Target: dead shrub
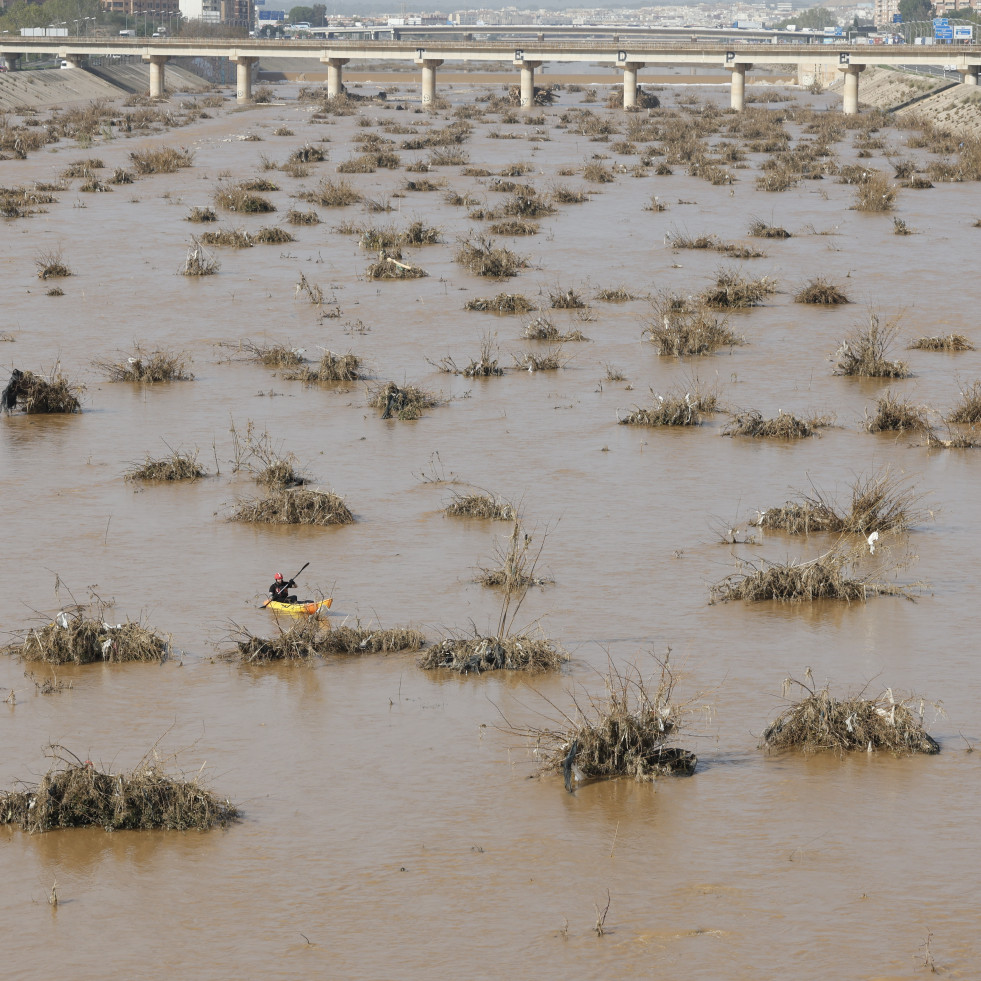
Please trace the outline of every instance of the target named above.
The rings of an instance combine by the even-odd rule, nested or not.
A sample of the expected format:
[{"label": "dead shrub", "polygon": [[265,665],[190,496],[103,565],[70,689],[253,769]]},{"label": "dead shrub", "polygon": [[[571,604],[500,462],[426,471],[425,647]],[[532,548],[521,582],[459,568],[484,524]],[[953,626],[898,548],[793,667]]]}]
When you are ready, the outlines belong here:
[{"label": "dead shrub", "polygon": [[454,493],[453,501],[444,509],[447,515],[459,517],[511,521],[517,518],[516,510],[513,504],[500,497],[485,493],[476,493],[466,494]]},{"label": "dead shrub", "polygon": [[127,481],[164,481],[171,482],[178,481],[197,480],[207,475],[198,462],[197,453],[184,453],[174,450],[169,456],[155,459],[147,455],[143,464],[131,468],[123,475]]},{"label": "dead shrub", "polygon": [[845,292],[835,284],[823,277],[816,277],[800,288],[794,296],[794,302],[804,304],[837,305],[851,302]]},{"label": "dead shrub", "polygon": [[80,394],[81,388],[70,383],[60,370],[60,366],[56,365],[45,378],[28,370],[13,369],[9,380],[0,397],[0,411],[9,412],[14,410],[19,403],[23,407],[25,414],[48,414],[57,413],[72,414],[81,412]]},{"label": "dead shrub", "polygon": [[465,305],[465,309],[482,312],[490,312],[508,315],[521,314],[526,313],[534,309],[534,304],[521,294],[500,293],[492,298],[478,298],[468,301]]},{"label": "dead shrub", "polygon": [[975,347],[965,335],[959,334],[948,334],[939,336],[923,337],[913,341],[908,345],[907,350],[918,350],[952,352],[975,350]]},{"label": "dead shrub", "polygon": [[842,343],[835,355],[835,375],[894,378],[907,378],[912,374],[907,363],[888,360],[886,356],[897,338],[899,328],[896,322],[882,322],[875,310],[869,310],[868,324],[856,324],[852,332]]},{"label": "dead shrub", "polygon": [[731,330],[726,318],[717,318],[703,301],[663,294],[654,301],[655,316],[642,333],[657,349],[657,353],[662,356],[688,357],[709,354],[723,347],[731,347],[745,344],[745,340]]},{"label": "dead shrub", "polygon": [[383,409],[382,419],[394,418],[403,421],[419,419],[425,409],[439,406],[443,400],[436,394],[411,385],[398,386],[392,381],[369,392],[369,406],[378,409]]},{"label": "dead shrub", "polygon": [[191,381],[195,377],[188,370],[189,356],[184,352],[173,352],[165,350],[144,351],[140,345],[136,345],[133,354],[127,358],[125,362],[97,361],[92,364],[99,370],[105,372],[111,382],[135,382],[143,384],[151,384],[169,381]]},{"label": "dead shrub", "polygon": [[520,269],[527,265],[526,261],[507,248],[498,247],[490,240],[482,236],[476,236],[460,243],[454,260],[475,275],[498,279],[508,278],[517,275]]},{"label": "dead shrub", "polygon": [[243,503],[230,515],[230,520],[253,523],[297,525],[332,526],[354,523],[354,516],[341,497],[331,492],[322,492],[301,488],[281,490],[267,497]]},{"label": "dead shrub", "polygon": [[338,354],[326,350],[315,367],[304,367],[286,372],[283,377],[288,380],[302,381],[307,384],[335,382],[350,382],[365,378],[363,361],[354,353]]},{"label": "dead shrub", "polygon": [[180,169],[191,166],[193,162],[193,152],[185,148],[157,147],[129,153],[137,174],[144,175],[163,173],[173,173]]},{"label": "dead shrub", "polygon": [[732,418],[722,432],[723,436],[743,436],[760,439],[764,438],[793,440],[807,438],[817,434],[818,429],[833,425],[833,416],[811,416],[805,419],[799,418],[791,414],[782,412],[775,418],[765,419],[759,411],[754,409],[738,414]]},{"label": "dead shrub", "polygon": [[66,278],[73,275],[71,269],[65,264],[62,249],[41,251],[35,256],[38,278],[45,280],[53,278]]},{"label": "dead shrub", "polygon": [[960,392],[960,401],[946,418],[947,423],[975,425],[981,421],[981,379],[963,388]]},{"label": "dead shrub", "polygon": [[875,413],[871,416],[866,412],[865,430],[872,433],[890,431],[898,432],[915,431],[928,431],[930,427],[926,408],[915,404],[909,398],[904,398],[889,390],[877,399]]}]

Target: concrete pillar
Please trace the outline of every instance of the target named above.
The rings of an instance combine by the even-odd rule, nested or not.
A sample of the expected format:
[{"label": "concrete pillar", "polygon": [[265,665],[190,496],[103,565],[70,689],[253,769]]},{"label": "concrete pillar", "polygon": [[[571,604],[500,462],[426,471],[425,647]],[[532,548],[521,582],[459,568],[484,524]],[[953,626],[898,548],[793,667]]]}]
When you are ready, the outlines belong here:
[{"label": "concrete pillar", "polygon": [[623,93],[623,108],[627,109],[636,107],[637,86],[637,74],[639,65],[636,63],[624,63],[624,70]]},{"label": "concrete pillar", "polygon": [[978,78],[980,66],[969,66],[964,69],[959,69],[962,84],[978,86]]},{"label": "concrete pillar", "polygon": [[416,59],[416,64],[421,65],[422,71],[422,105],[431,105],[435,99],[436,85],[436,69],[444,62],[440,59]]},{"label": "concrete pillar", "polygon": [[236,65],[236,95],[238,104],[245,104],[252,101],[252,70],[258,59],[257,57],[240,56],[232,59]]},{"label": "concrete pillar", "polygon": [[534,104],[534,73],[536,68],[540,67],[541,62],[529,61],[515,62],[521,67],[520,84],[520,105],[523,107],[532,107]]},{"label": "concrete pillar", "polygon": [[0,56],[0,63],[10,71],[17,71],[19,60],[21,56],[19,53],[15,53],[7,52]]},{"label": "concrete pillar", "polygon": [[859,74],[865,69],[865,65],[849,65],[839,67],[839,71],[844,72],[843,107],[843,113],[850,115],[858,114]]},{"label": "concrete pillar", "polygon": [[148,56],[144,56],[144,60],[148,60],[150,65],[150,89],[149,93],[151,98],[165,98],[165,74],[164,67],[170,56],[153,55]]},{"label": "concrete pillar", "polygon": [[752,65],[743,63],[729,66],[731,78],[730,107],[736,111],[743,111],[745,104],[745,76],[747,69],[752,68]]},{"label": "concrete pillar", "polygon": [[340,95],[344,92],[342,73],[342,67],[348,63],[349,59],[343,58],[328,58],[320,60],[325,61],[328,67],[327,89],[328,97],[335,97]]}]

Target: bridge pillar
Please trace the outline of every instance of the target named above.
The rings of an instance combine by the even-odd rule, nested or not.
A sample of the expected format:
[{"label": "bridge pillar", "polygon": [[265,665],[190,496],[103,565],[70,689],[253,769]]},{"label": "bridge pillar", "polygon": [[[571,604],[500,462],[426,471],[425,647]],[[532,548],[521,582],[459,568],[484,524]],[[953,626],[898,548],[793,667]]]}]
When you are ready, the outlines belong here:
[{"label": "bridge pillar", "polygon": [[238,104],[245,104],[252,101],[252,70],[258,59],[257,57],[241,56],[231,59],[236,65],[236,95]]},{"label": "bridge pillar", "polygon": [[521,71],[520,78],[520,103],[521,107],[532,107],[534,104],[534,73],[536,68],[540,67],[541,62],[523,60],[514,62],[520,66]]},{"label": "bridge pillar", "polygon": [[435,98],[436,86],[436,69],[443,64],[443,59],[424,59],[415,59],[416,64],[421,65],[422,91],[421,99],[424,106],[432,104]]},{"label": "bridge pillar", "polygon": [[743,111],[745,104],[745,76],[747,69],[754,67],[750,64],[742,63],[728,66],[731,73],[731,81],[730,104],[731,109],[738,111]]},{"label": "bridge pillar", "polygon": [[7,52],[0,56],[0,63],[10,71],[16,71],[21,55],[18,53]]},{"label": "bridge pillar", "polygon": [[328,67],[327,89],[328,97],[335,97],[341,95],[344,90],[342,74],[342,67],[348,63],[349,59],[343,58],[322,58],[321,61],[326,63]]},{"label": "bridge pillar", "polygon": [[165,98],[165,71],[164,67],[170,56],[152,55],[144,56],[144,60],[149,61],[150,67],[150,89],[149,94],[151,98]]},{"label": "bridge pillar", "polygon": [[843,113],[850,115],[858,114],[859,74],[865,70],[866,65],[848,65],[839,67],[839,71],[844,72],[843,109]]},{"label": "bridge pillar", "polygon": [[623,66],[624,73],[623,92],[623,108],[628,109],[635,108],[637,99],[637,77],[638,69],[644,67],[646,63],[626,62]]},{"label": "bridge pillar", "polygon": [[981,66],[974,65],[963,69],[959,69],[962,84],[978,86],[979,70],[981,70]]}]

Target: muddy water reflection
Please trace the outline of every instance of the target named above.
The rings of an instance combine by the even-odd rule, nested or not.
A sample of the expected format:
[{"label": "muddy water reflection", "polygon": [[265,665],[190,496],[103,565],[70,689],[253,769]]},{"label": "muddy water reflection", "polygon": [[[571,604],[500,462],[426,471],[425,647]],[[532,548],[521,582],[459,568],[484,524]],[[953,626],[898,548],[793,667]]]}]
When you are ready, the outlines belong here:
[{"label": "muddy water reflection", "polygon": [[[971,292],[949,289],[972,275],[974,184],[901,192],[897,211],[919,234],[894,237],[890,218],[849,211],[854,189],[827,178],[779,195],[755,190],[759,154],[730,188],[687,177],[619,176],[583,205],[562,207],[533,238],[512,243],[530,264],[510,285],[477,281],[452,261],[457,239],[479,224],[435,193],[396,196],[403,171],[351,176],[369,198],[391,200],[393,214],[319,208],[323,224],[291,227],[296,243],[220,253],[221,274],[198,282],[175,275],[195,227],[183,221],[191,207],[209,205],[220,173],[242,179],[323,135],[331,158],[300,180],[275,172],[277,216],[222,216],[226,227],[269,225],[355,151],[356,116],[318,124],[285,86],[283,104],[221,114],[161,139],[194,147],[195,167],[98,196],[66,191],[47,214],[9,224],[0,251],[6,283],[4,365],[62,368],[87,386],[83,416],[0,420],[0,502],[8,586],[0,598],[0,624],[8,631],[55,607],[54,574],[81,599],[90,586],[130,617],[144,612],[185,653],[158,667],[91,667],[58,671],[73,690],[38,697],[18,662],[0,661],[0,685],[18,690],[15,704],[0,704],[6,736],[1,785],[44,772],[43,744],[57,741],[113,766],[130,767],[156,742],[245,808],[245,822],[224,834],[1,833],[9,976],[34,977],[72,964],[72,976],[300,977],[640,977],[909,976],[929,930],[938,966],[967,978],[978,961],[976,864],[965,858],[978,804],[977,754],[968,755],[981,688],[971,601],[979,543],[974,490],[979,464],[971,453],[940,453],[860,431],[865,410],[887,386],[832,377],[829,357],[867,302],[903,316],[903,338],[957,330],[978,341]],[[311,564],[305,584],[334,594],[334,613],[446,631],[495,623],[497,599],[469,581],[504,529],[444,517],[452,486],[420,480],[436,451],[446,473],[521,501],[556,583],[522,608],[572,651],[570,671],[556,679],[446,678],[423,675],[408,656],[245,671],[212,658],[235,624],[269,630],[256,602],[272,571]],[[708,605],[709,588],[741,558],[811,556],[824,544],[768,535],[763,548],[723,546],[717,533],[811,485],[843,489],[854,474],[889,464],[910,474],[938,512],[909,538],[919,564],[899,575],[929,582],[921,600],[758,608]],[[641,339],[648,303],[592,304],[595,320],[554,319],[589,335],[564,370],[476,382],[435,373],[431,361],[450,355],[463,364],[492,330],[505,364],[524,349],[523,320],[464,312],[466,299],[514,289],[537,299],[555,288],[699,291],[731,260],[665,246],[674,230],[741,240],[754,215],[787,226],[795,236],[737,268],[778,278],[782,292],[733,321],[750,343],[688,366],[658,357]],[[671,646],[687,692],[708,689],[713,712],[695,725],[703,768],[690,781],[592,783],[570,797],[555,779],[536,780],[530,749],[495,727],[535,723],[569,706],[569,685],[597,692],[609,657],[619,664]],[[810,666],[819,681],[913,689],[944,701],[949,717],[932,723],[945,751],[938,759],[768,759],[755,752],[756,735],[779,708],[781,680]],[[252,420],[298,457],[318,483],[345,495],[359,522],[338,530],[262,529],[225,521],[236,501],[256,493],[248,476],[232,473],[230,426]],[[247,338],[359,353],[376,377],[440,389],[451,401],[412,425],[378,420],[361,387],[307,388],[236,360],[217,342]],[[794,447],[721,438],[722,416],[689,433],[619,428],[616,415],[696,373],[735,408],[835,412],[839,426]],[[467,147],[472,163],[492,170],[529,160],[535,171],[521,178],[544,191],[597,154],[636,164],[559,122],[578,95],[566,92],[541,125],[481,123]],[[443,227],[444,244],[411,253],[430,275],[412,283],[365,283],[367,257],[340,223],[401,223],[415,218]],[[104,382],[91,360],[125,355],[136,341],[189,351],[196,381],[146,390]],[[916,376],[895,386],[902,394],[945,410],[981,368],[978,354],[907,353]],[[211,476],[189,487],[132,487],[121,474],[165,444],[198,451]],[[4,184],[54,178],[70,161],[97,151],[57,146],[57,152],[0,164]],[[793,288],[818,273],[847,283],[853,306],[815,311],[792,303]],[[61,298],[47,297],[33,270],[33,252],[56,244],[75,271]],[[336,299],[343,316],[327,321],[293,292],[301,272]],[[502,196],[451,166],[434,175],[494,206]],[[130,149],[162,141],[137,137],[97,146],[107,167],[126,166]],[[367,118],[420,126],[425,116],[370,107]],[[884,130],[886,150],[914,158],[901,131]],[[491,138],[542,129],[547,142]],[[850,132],[838,147],[844,163],[855,160]],[[605,937],[592,929],[610,894]],[[52,911],[45,900],[55,879],[62,902]],[[628,380],[606,381],[606,364],[621,367]],[[890,172],[884,150],[868,162]],[[654,194],[669,210],[643,210]]]}]

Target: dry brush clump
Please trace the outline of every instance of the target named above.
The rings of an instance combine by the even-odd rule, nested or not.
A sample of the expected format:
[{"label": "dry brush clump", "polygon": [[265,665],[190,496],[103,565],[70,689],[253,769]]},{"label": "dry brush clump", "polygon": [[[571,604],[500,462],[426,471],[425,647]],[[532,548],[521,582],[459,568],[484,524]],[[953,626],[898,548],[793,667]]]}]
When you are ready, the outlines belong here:
[{"label": "dry brush clump", "polygon": [[220,262],[208,252],[196,239],[192,237],[192,245],[188,247],[184,263],[179,270],[179,274],[188,277],[200,277],[214,275],[220,270]]},{"label": "dry brush clump", "polygon": [[547,317],[543,315],[526,325],[522,336],[526,339],[545,342],[552,344],[562,344],[568,342],[583,342],[589,340],[578,328],[568,332],[561,332],[555,324]]},{"label": "dry brush clump", "polygon": [[877,171],[869,171],[863,180],[859,181],[856,188],[854,210],[869,213],[884,213],[892,210],[895,204],[897,190],[887,176]]},{"label": "dry brush clump", "polygon": [[[245,353],[249,361],[271,368],[294,368],[306,363],[305,351],[290,344],[274,343],[262,344],[246,339],[235,345],[236,349]],[[223,346],[232,346],[227,343]]]},{"label": "dry brush clump", "polygon": [[394,418],[403,421],[419,419],[425,409],[439,406],[444,400],[438,395],[413,385],[404,385],[400,388],[395,382],[390,382],[369,392],[369,406],[378,409],[384,409],[382,419]]},{"label": "dry brush clump", "polygon": [[635,406],[634,410],[621,416],[618,410],[617,419],[619,424],[653,427],[672,426],[701,426],[704,415],[718,410],[718,399],[714,393],[707,391],[700,391],[697,386],[691,386],[685,391],[676,390],[662,395],[650,389],[651,401],[648,407]]},{"label": "dry brush clump", "polygon": [[878,571],[859,568],[860,561],[869,553],[864,542],[853,548],[844,543],[840,543],[814,559],[808,561],[792,560],[784,563],[772,562],[764,559],[757,562],[740,561],[738,570],[711,587],[712,601],[727,602],[741,600],[749,602],[775,601],[797,603],[825,600],[864,601],[876,595],[898,595],[912,600],[914,587],[884,581]]},{"label": "dry brush clump", "polygon": [[137,174],[146,175],[161,173],[173,173],[180,169],[191,166],[193,162],[193,152],[185,148],[163,147],[157,147],[129,153]]},{"label": "dry brush clump", "polygon": [[[932,512],[922,507],[923,495],[912,487],[908,479],[888,469],[882,469],[863,476],[856,476],[849,487],[848,499],[842,505],[831,494],[815,489],[809,494],[800,494],[796,500],[759,512],[752,523],[758,527],[795,534],[825,533],[861,535],[864,539],[876,532],[902,532],[932,517]],[[876,537],[869,545],[870,550],[875,548]]]},{"label": "dry brush clump", "polygon": [[754,279],[744,277],[732,270],[721,270],[718,274],[714,285],[702,292],[701,299],[705,305],[713,309],[744,309],[762,304],[766,297],[776,292],[777,286],[775,280],[765,276]]},{"label": "dry brush clump", "polygon": [[350,382],[360,380],[366,377],[363,363],[360,357],[350,352],[343,354],[336,354],[328,350],[323,353],[319,362],[313,366],[304,365],[284,373],[283,376],[286,380],[299,381],[309,384],[335,382]]},{"label": "dry brush clump", "polygon": [[222,654],[226,658],[239,658],[243,664],[261,664],[286,661],[304,661],[314,657],[327,657],[333,655],[351,655],[421,651],[427,642],[424,633],[408,627],[381,628],[356,622],[332,626],[328,620],[313,615],[297,621],[287,629],[279,628],[278,633],[268,638],[255,635],[245,629],[240,630],[234,638],[235,648]]},{"label": "dry brush clump", "polygon": [[516,509],[512,503],[499,496],[483,493],[462,494],[454,493],[453,501],[443,509],[447,515],[460,517],[499,520],[514,521],[517,517]]},{"label": "dry brush clump", "polygon": [[694,700],[682,701],[675,692],[676,678],[666,658],[658,663],[659,671],[647,678],[636,664],[620,670],[611,663],[605,677],[602,695],[572,695],[573,706],[552,728],[509,727],[510,731],[535,741],[537,754],[543,772],[563,772],[566,789],[572,793],[580,780],[626,777],[639,781],[652,781],[663,775],[692,775],[698,763],[696,754],[676,745],[686,719],[694,710]]},{"label": "dry brush clump", "polygon": [[0,396],[0,412],[11,412],[20,404],[26,414],[47,414],[58,413],[71,414],[81,412],[80,387],[69,382],[57,365],[45,377],[27,370],[13,369],[9,381]]},{"label": "dry brush clump", "polygon": [[889,390],[876,400],[875,412],[871,415],[866,411],[865,429],[869,432],[924,432],[930,429],[928,410],[925,406],[917,405],[908,398],[904,398]]},{"label": "dry brush clump", "polygon": [[933,754],[940,753],[940,745],[924,728],[925,699],[913,695],[897,698],[891,688],[873,698],[864,697],[864,693],[848,698],[833,697],[828,686],[818,689],[812,684],[789,678],[784,682],[784,698],[792,687],[796,687],[804,697],[790,705],[763,731],[759,747],[768,751],[796,751],[806,753],[825,751],[837,752],[886,750],[896,755]]},{"label": "dry brush clump", "polygon": [[492,298],[476,298],[467,302],[464,306],[466,310],[485,312],[490,312],[507,315],[523,314],[535,309],[535,305],[522,294],[500,293]]},{"label": "dry brush clump", "polygon": [[214,199],[217,206],[226,210],[237,213],[256,214],[270,213],[276,210],[275,205],[257,191],[254,182],[246,181],[236,184],[220,183],[215,193]]},{"label": "dry brush clump", "polygon": [[428,275],[422,268],[402,261],[403,257],[400,248],[390,250],[380,249],[377,261],[369,265],[366,275],[369,280],[402,280],[422,278]]},{"label": "dry brush clump", "polygon": [[165,350],[144,351],[140,345],[136,345],[133,354],[124,361],[97,361],[93,363],[96,368],[104,372],[111,382],[132,382],[144,384],[153,384],[170,381],[184,381],[193,380],[194,376],[188,371],[189,357],[185,352],[173,352]]},{"label": "dry brush clump", "polygon": [[61,249],[41,251],[35,257],[35,262],[38,278],[45,280],[55,278],[66,278],[72,276],[74,272],[65,264],[63,253]]},{"label": "dry brush clump", "polygon": [[192,481],[205,477],[207,472],[198,464],[197,453],[183,453],[174,449],[170,455],[162,458],[151,458],[148,453],[143,464],[132,467],[123,475],[127,481]]},{"label": "dry brush clump", "polygon": [[54,620],[41,627],[31,628],[22,637],[0,648],[0,653],[16,655],[27,661],[40,661],[54,664],[106,662],[160,662],[169,655],[171,641],[138,621],[110,624],[105,619],[108,609],[106,604],[96,603],[88,606],[74,605],[58,613]]},{"label": "dry brush clump", "polygon": [[949,352],[958,352],[975,350],[975,347],[965,335],[959,334],[949,334],[940,336],[922,337],[914,340],[908,345],[907,350],[919,350]]},{"label": "dry brush clump", "polygon": [[723,436],[743,436],[760,439],[766,438],[796,440],[810,437],[816,434],[819,429],[833,425],[833,417],[826,415],[813,415],[806,418],[801,418],[782,411],[774,418],[764,418],[759,410],[752,409],[735,415],[722,431]]},{"label": "dry brush clump", "polygon": [[798,289],[794,296],[794,302],[804,304],[827,305],[837,305],[851,302],[845,292],[838,286],[824,277],[816,277]]},{"label": "dry brush clump", "polygon": [[47,754],[57,762],[36,785],[22,790],[0,792],[0,823],[13,824],[30,833],[37,833],[58,829],[97,826],[107,831],[164,829],[169,830],[204,830],[226,826],[241,817],[239,809],[202,786],[196,777],[191,780],[166,776],[158,761],[147,756],[129,773],[105,772],[60,746],[50,746]]},{"label": "dry brush clump", "polygon": [[452,357],[447,356],[438,362],[429,362],[439,370],[446,373],[455,374],[473,378],[492,377],[498,377],[504,375],[504,370],[499,364],[495,349],[496,335],[488,334],[482,338],[478,356],[470,360],[469,364],[462,367],[456,364]]},{"label": "dry brush clump", "polygon": [[294,489],[286,488],[263,498],[241,503],[230,516],[230,520],[251,523],[326,526],[342,525],[353,523],[355,518],[343,499],[332,492],[315,491],[303,488]]},{"label": "dry brush clump", "polygon": [[981,379],[963,388],[960,392],[960,400],[946,418],[947,422],[953,424],[964,424],[974,426],[981,421]]},{"label": "dry brush clump", "polygon": [[502,638],[475,634],[469,637],[447,638],[433,645],[420,660],[419,665],[423,670],[449,670],[462,674],[479,674],[497,670],[535,672],[556,670],[569,658],[545,635],[508,635]]},{"label": "dry brush clump", "polygon": [[683,298],[672,295],[662,295],[653,302],[654,316],[642,334],[657,347],[657,353],[662,356],[686,357],[709,354],[723,347],[732,347],[745,344],[745,340],[731,329],[726,318],[717,317],[705,302],[699,299]]},{"label": "dry brush clump", "polygon": [[323,179],[314,191],[304,193],[298,196],[305,201],[325,207],[345,207],[359,202],[363,199],[361,193],[349,182],[343,179],[336,181],[328,179]]},{"label": "dry brush clump", "polygon": [[771,224],[760,218],[753,218],[749,227],[748,232],[750,236],[768,239],[787,239],[791,237],[791,233],[782,227]]},{"label": "dry brush clump", "polygon": [[855,325],[851,334],[843,340],[835,355],[835,375],[886,378],[907,378],[912,374],[906,362],[892,361],[887,358],[890,349],[896,341],[899,330],[896,320],[883,323],[876,310],[869,310],[867,324],[860,323]]},{"label": "dry brush clump", "polygon": [[475,275],[498,279],[504,279],[517,275],[520,269],[527,265],[527,261],[505,247],[498,247],[490,240],[482,236],[476,236],[461,242],[454,258],[457,263],[462,265]]}]

